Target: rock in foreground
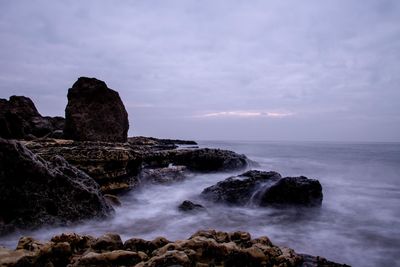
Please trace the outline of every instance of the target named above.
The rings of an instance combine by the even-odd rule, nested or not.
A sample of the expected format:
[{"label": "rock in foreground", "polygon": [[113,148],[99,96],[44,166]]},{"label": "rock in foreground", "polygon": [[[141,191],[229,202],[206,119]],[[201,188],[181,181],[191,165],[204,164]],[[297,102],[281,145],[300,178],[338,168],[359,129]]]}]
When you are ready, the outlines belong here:
[{"label": "rock in foreground", "polygon": [[201,194],[205,199],[226,204],[239,205],[251,204],[260,206],[277,205],[292,205],[315,206],[321,205],[323,197],[322,191],[322,187],[318,180],[310,179],[303,176],[299,177],[289,177],[281,178],[280,174],[276,172],[254,171],[249,171],[238,176],[233,176],[221,181],[214,185],[204,189]]},{"label": "rock in foreground", "polygon": [[118,92],[108,88],[105,82],[98,80],[94,78],[80,77],[68,91],[68,103],[65,111],[66,119],[64,133],[66,137],[73,140],[87,141],[126,142],[129,125],[127,112],[119,95]]},{"label": "rock in foreground", "polygon": [[103,217],[111,213],[112,209],[102,196],[95,181],[83,172],[67,163],[61,156],[55,156],[51,163],[34,154],[17,141],[8,141],[0,138],[0,229],[6,225],[11,225],[22,228],[35,227],[45,224],[62,224],[83,219],[97,217]]},{"label": "rock in foreground", "polygon": [[30,238],[21,238],[16,250],[0,249],[0,266],[76,266],[130,266],[143,267],[176,266],[188,267],[197,266],[230,266],[234,267],[259,266],[294,267],[318,266],[331,267],[348,266],[328,261],[324,258],[298,254],[292,249],[276,246],[266,237],[252,239],[248,232],[220,232],[213,230],[197,231],[189,239],[172,242],[160,237],[151,241],[135,238],[127,240],[123,245],[119,236],[115,234],[107,234],[98,238],[73,234],[63,234],[52,238],[49,242],[41,243]]}]

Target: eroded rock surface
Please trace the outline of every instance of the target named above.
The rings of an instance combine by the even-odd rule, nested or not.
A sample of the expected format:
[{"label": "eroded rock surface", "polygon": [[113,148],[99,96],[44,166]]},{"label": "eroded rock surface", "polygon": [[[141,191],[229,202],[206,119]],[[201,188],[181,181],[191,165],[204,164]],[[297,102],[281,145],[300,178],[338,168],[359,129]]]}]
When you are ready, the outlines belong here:
[{"label": "eroded rock surface", "polygon": [[176,181],[181,181],[187,177],[189,171],[203,172],[241,169],[247,167],[247,159],[244,155],[240,155],[230,151],[215,149],[167,149],[163,146],[160,147],[160,143],[150,139],[147,145],[137,144],[129,142],[125,143],[81,141],[49,139],[42,139],[25,142],[27,147],[45,159],[50,160],[56,155],[60,155],[74,166],[85,172],[94,179],[101,187],[101,191],[105,193],[117,193],[137,187],[140,182],[163,183],[170,183]]},{"label": "eroded rock surface", "polygon": [[88,236],[82,236],[75,234],[64,234],[53,237],[50,242],[41,243],[31,238],[21,237],[16,250],[0,249],[0,266],[77,266],[129,266],[144,267],[177,266],[189,267],[196,266],[225,266],[240,267],[261,266],[294,267],[318,266],[331,267],[344,267],[348,266],[329,261],[321,257],[298,254],[292,249],[274,245],[267,237],[252,239],[249,233],[240,231],[228,233],[211,230],[200,230],[187,239],[173,242],[161,237],[150,241],[137,238],[128,239],[122,246],[119,236],[115,234],[107,234],[107,240],[99,249],[98,244],[104,237],[96,238]]},{"label": "eroded rock surface", "polygon": [[45,224],[62,224],[88,218],[108,216],[113,210],[103,197],[96,182],[86,174],[68,163],[60,155],[55,155],[49,162],[34,154],[18,141],[0,139],[0,225],[11,225],[22,228],[39,226]]},{"label": "eroded rock surface", "polygon": [[66,117],[64,136],[68,139],[83,141],[127,142],[127,133],[129,128],[128,115],[118,92],[108,88],[105,82],[98,80],[94,78],[80,77],[68,91],[68,103],[65,111]]}]

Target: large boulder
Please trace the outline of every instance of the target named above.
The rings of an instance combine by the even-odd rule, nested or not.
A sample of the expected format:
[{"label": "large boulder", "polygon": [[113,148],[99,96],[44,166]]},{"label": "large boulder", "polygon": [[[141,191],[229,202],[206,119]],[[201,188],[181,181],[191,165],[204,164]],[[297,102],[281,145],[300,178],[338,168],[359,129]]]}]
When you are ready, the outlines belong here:
[{"label": "large boulder", "polygon": [[64,118],[60,117],[43,117],[38,111],[30,98],[22,96],[11,96],[9,100],[4,99],[0,99],[0,137],[11,139],[31,139],[37,137],[41,137],[50,135],[57,131],[64,129]]},{"label": "large boulder", "polygon": [[117,92],[107,87],[106,83],[94,78],[80,77],[68,91],[68,103],[65,111],[66,119],[64,133],[67,139],[86,141],[126,142],[129,125],[127,112],[119,95]]},{"label": "large boulder", "polygon": [[61,156],[55,156],[50,163],[34,154],[19,142],[0,138],[0,229],[7,225],[11,225],[22,228],[33,228],[45,224],[62,224],[83,219],[97,217],[103,217],[112,213],[113,209],[105,200],[99,191],[99,187],[93,179],[81,171],[67,163]]},{"label": "large boulder", "polygon": [[273,204],[293,205],[297,205],[316,206],[321,205],[323,198],[322,187],[319,181],[314,179],[309,179],[306,177],[303,176],[299,177],[289,177],[283,178],[273,185],[267,188],[262,195],[260,201],[260,206],[267,206]]},{"label": "large boulder", "polygon": [[281,174],[274,172],[256,171],[252,170],[237,176],[230,177],[214,185],[204,189],[200,196],[206,199],[215,202],[236,205],[241,205],[250,204],[262,206],[278,205],[282,206],[291,205],[314,206],[321,205],[323,197],[322,191],[322,187],[318,180],[308,178],[303,176],[299,177],[289,177],[281,178]]},{"label": "large boulder", "polygon": [[201,195],[205,198],[212,201],[217,202],[229,204],[240,205],[247,204],[250,200],[254,192],[261,186],[263,186],[267,183],[275,182],[281,178],[280,174],[276,172],[269,172],[257,171],[253,170],[244,173],[238,176],[233,176],[221,181],[214,185],[204,189]]}]

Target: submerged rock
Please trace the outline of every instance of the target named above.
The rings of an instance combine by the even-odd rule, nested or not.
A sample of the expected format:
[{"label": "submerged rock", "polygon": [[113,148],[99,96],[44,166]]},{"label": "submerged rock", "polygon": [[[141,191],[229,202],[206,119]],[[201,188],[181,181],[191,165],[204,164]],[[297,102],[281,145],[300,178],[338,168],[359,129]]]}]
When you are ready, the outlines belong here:
[{"label": "submerged rock", "polygon": [[33,153],[20,143],[16,141],[8,141],[0,138],[0,222],[7,225],[12,225],[23,228],[34,227],[45,224],[62,224],[88,218],[108,216],[113,210],[100,193],[99,188],[95,181],[83,172],[72,166],[59,156],[53,156],[52,162],[48,162]]},{"label": "submerged rock", "polygon": [[249,171],[238,176],[230,177],[214,185],[204,189],[201,195],[208,200],[228,204],[241,205],[250,204],[263,206],[274,205],[292,205],[315,206],[321,205],[323,197],[322,191],[322,187],[318,180],[310,179],[303,176],[299,177],[291,177],[281,178],[280,174],[275,172],[253,171]]},{"label": "submerged rock", "polygon": [[61,117],[43,117],[38,111],[30,98],[22,96],[11,96],[9,100],[4,99],[0,99],[0,137],[8,139],[32,139],[49,135],[51,135],[56,132],[63,129],[65,120]]},{"label": "submerged rock", "polygon": [[122,249],[117,234],[114,238],[118,244],[114,246],[104,246],[100,251],[96,246],[98,245],[92,240],[100,240],[87,236],[80,236],[76,234],[65,234],[53,237],[51,241],[43,243],[36,241],[31,238],[21,238],[16,250],[0,249],[0,266],[122,266],[150,267],[167,266],[226,266],[239,267],[262,266],[295,267],[317,266],[332,267],[344,267],[348,266],[329,261],[321,257],[298,254],[293,249],[276,246],[266,237],[252,239],[249,233],[239,231],[230,233],[211,230],[200,230],[187,239],[172,242],[160,237],[150,241],[135,238],[127,240]]},{"label": "submerged rock", "polygon": [[80,77],[68,91],[68,103],[65,111],[66,117],[65,127],[64,131],[65,137],[73,140],[86,141],[126,142],[128,129],[129,128],[128,115],[118,92],[108,88],[105,82],[98,80],[94,78]]},{"label": "submerged rock", "polygon": [[322,191],[322,187],[318,180],[313,179],[309,179],[303,176],[299,177],[289,177],[283,178],[273,185],[267,188],[264,192],[261,197],[260,205],[265,206],[273,204],[293,205],[293,204],[297,205],[316,206],[321,205],[323,197]]},{"label": "submerged rock", "polygon": [[192,212],[205,211],[205,207],[199,204],[194,203],[188,200],[186,200],[182,202],[178,207],[179,210],[185,212]]},{"label": "submerged rock", "polygon": [[243,205],[249,202],[249,201],[256,189],[268,182],[274,182],[278,181],[281,177],[280,173],[274,172],[253,171],[255,170],[244,173],[238,176],[233,176],[221,181],[214,185],[204,189],[201,195],[205,198],[212,201],[230,204]]}]

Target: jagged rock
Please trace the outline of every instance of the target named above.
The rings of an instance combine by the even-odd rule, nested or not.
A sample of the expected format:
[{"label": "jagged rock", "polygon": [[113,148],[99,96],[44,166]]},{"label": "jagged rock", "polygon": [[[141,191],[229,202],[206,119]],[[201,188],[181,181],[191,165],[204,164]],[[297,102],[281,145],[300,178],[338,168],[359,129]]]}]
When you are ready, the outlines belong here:
[{"label": "jagged rock", "polygon": [[189,149],[159,150],[157,146],[147,145],[134,145],[130,143],[119,143],[63,140],[46,138],[48,139],[42,139],[23,142],[27,147],[35,153],[47,160],[51,160],[56,155],[60,155],[66,159],[69,163],[90,175],[100,186],[103,193],[116,194],[137,187],[140,181],[148,181],[156,183],[168,183],[184,179],[188,176],[189,171],[216,171],[231,170],[246,167],[248,159],[244,155],[240,155],[230,151],[214,149]]},{"label": "jagged rock", "polygon": [[260,205],[265,206],[273,204],[296,205],[316,206],[321,205],[323,198],[322,187],[318,180],[313,179],[309,179],[303,176],[299,177],[289,177],[283,178],[273,185],[267,188],[264,192],[261,197]]},{"label": "jagged rock", "polygon": [[280,173],[274,172],[253,171],[249,171],[237,176],[233,176],[226,179],[220,182],[203,190],[204,191],[200,194],[205,198],[212,201],[230,204],[243,205],[249,202],[249,201],[256,189],[265,184],[278,181],[281,177]]},{"label": "jagged rock", "polygon": [[203,211],[205,210],[204,206],[192,202],[187,200],[186,200],[182,202],[178,207],[179,210],[185,212],[192,212]]},{"label": "jagged rock", "polygon": [[118,240],[118,246],[102,246],[101,250],[94,249],[89,240],[100,240],[75,234],[64,234],[52,238],[50,242],[42,243],[30,238],[21,238],[16,250],[11,250],[0,248],[0,266],[81,266],[126,266],[147,267],[170,266],[235,266],[239,267],[262,266],[293,267],[319,266],[330,267],[348,267],[348,266],[332,262],[320,257],[298,254],[293,249],[275,246],[267,237],[252,239],[250,233],[238,231],[229,233],[212,230],[200,230],[185,240],[169,241],[164,238],[157,238],[151,242],[141,239],[130,239],[126,241],[122,249]]},{"label": "jagged rock", "polygon": [[134,238],[126,240],[124,244],[124,249],[127,250],[137,252],[141,252],[139,251],[146,253],[147,255],[151,255],[153,251],[162,247],[172,242],[163,237],[158,237],[159,238],[155,238],[153,241],[149,241],[142,239],[138,238]]},{"label": "jagged rock", "polygon": [[11,96],[9,100],[4,99],[0,99],[0,137],[8,139],[32,139],[49,135],[64,128],[64,118],[60,117],[43,117],[37,110],[32,100],[27,97],[21,96]]},{"label": "jagged rock", "polygon": [[148,169],[146,168],[141,170],[139,177],[140,182],[146,183],[163,184],[170,184],[174,182],[181,181],[183,181],[188,175],[188,171],[186,167],[184,166],[169,166],[171,167],[160,168]]},{"label": "jagged rock", "polygon": [[123,243],[119,235],[114,233],[107,233],[92,241],[91,248],[98,252],[109,251],[118,250],[123,248]]},{"label": "jagged rock", "polygon": [[95,181],[84,173],[66,162],[61,156],[55,156],[51,163],[34,154],[19,142],[0,138],[0,221],[7,225],[12,225],[23,228],[28,227],[35,227],[44,224],[64,224],[68,222],[95,217],[103,217],[109,215],[113,210],[100,193],[99,188]]},{"label": "jagged rock", "polygon": [[34,152],[47,160],[51,160],[56,155],[60,155],[66,159],[69,163],[85,172],[95,180],[100,186],[102,193],[114,194],[125,191],[135,187],[138,182],[136,178],[142,163],[140,156],[140,152],[135,152],[128,143],[91,142],[89,141],[83,142],[68,140],[64,140],[44,139],[25,142],[26,146]]},{"label": "jagged rock", "polygon": [[98,80],[94,78],[80,77],[68,91],[68,103],[65,111],[66,117],[65,127],[64,131],[65,137],[74,140],[87,141],[126,142],[128,129],[129,128],[128,115],[122,102],[118,92],[108,88],[105,82]]},{"label": "jagged rock", "polygon": [[262,206],[275,205],[293,205],[314,206],[321,205],[323,196],[322,193],[322,188],[318,180],[310,179],[303,177],[291,177],[281,178],[280,174],[275,172],[253,171],[249,171],[238,176],[230,177],[218,183],[203,190],[201,196],[208,200],[223,203],[237,205],[244,205],[249,203]]},{"label": "jagged rock", "polygon": [[91,236],[87,235],[79,235],[75,233],[63,233],[60,235],[58,235],[51,238],[52,243],[63,243],[65,242],[69,244],[73,253],[75,253],[86,250],[86,249],[90,248],[91,244],[95,243],[95,238]]}]

